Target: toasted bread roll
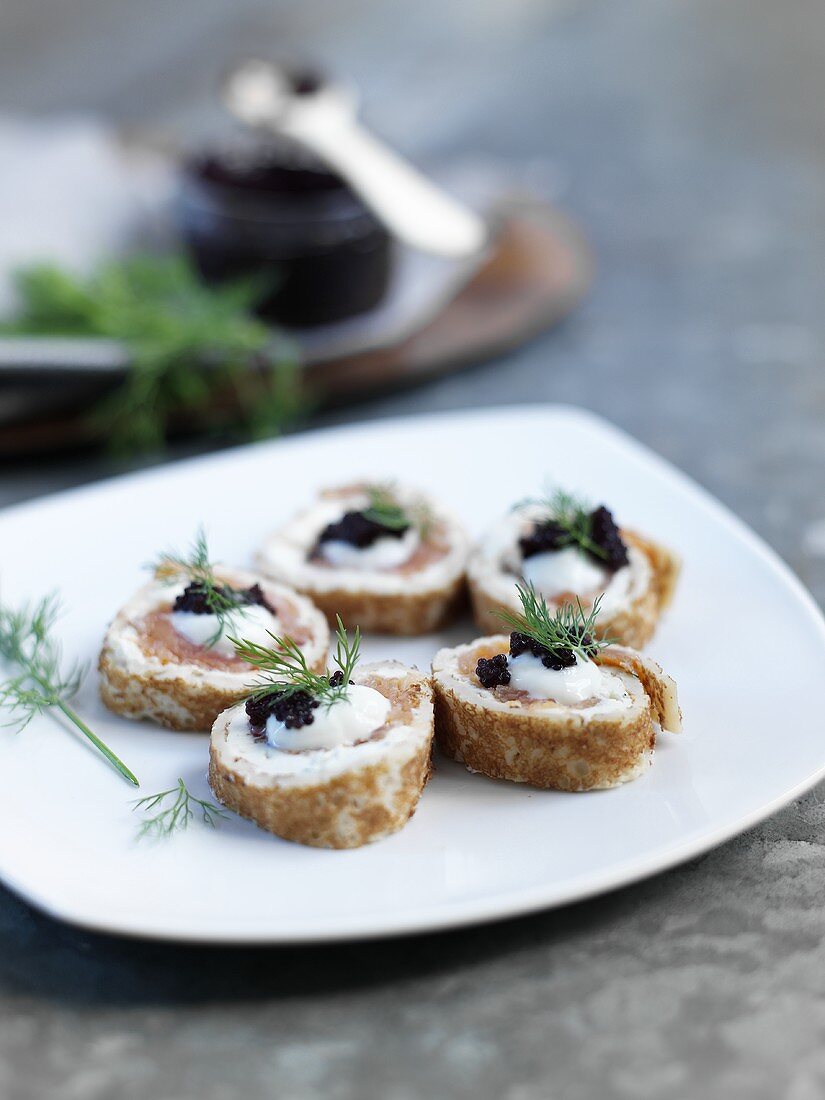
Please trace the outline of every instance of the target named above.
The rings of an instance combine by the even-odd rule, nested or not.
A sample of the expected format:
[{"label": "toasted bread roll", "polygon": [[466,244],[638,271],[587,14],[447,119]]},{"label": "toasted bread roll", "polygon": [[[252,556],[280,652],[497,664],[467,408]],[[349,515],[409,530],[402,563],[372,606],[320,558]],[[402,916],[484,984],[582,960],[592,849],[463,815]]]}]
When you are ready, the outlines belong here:
[{"label": "toasted bread roll", "polygon": [[[680,569],[680,560],[672,551],[635,532],[622,529],[620,534],[627,551],[627,564],[614,571],[599,569],[597,559],[589,563],[587,586],[584,590],[571,589],[562,593],[543,592],[551,608],[579,597],[585,609],[590,607],[597,596],[603,593],[599,625],[603,633],[621,644],[637,648],[644,646],[652,637],[661,614],[671,601]],[[476,623],[483,632],[501,630],[500,611],[518,613],[520,606],[515,584],[524,583],[525,564],[519,545],[520,540],[533,529],[542,516],[541,506],[526,504],[513,509],[471,553],[467,568],[469,588]]]},{"label": "toasted bread roll", "polygon": [[429,776],[433,733],[433,705],[429,679],[393,660],[359,666],[353,676],[354,683],[377,690],[390,702],[385,722],[365,741],[328,748],[288,751],[273,747],[262,732],[252,730],[244,705],[238,705],[219,715],[213,726],[210,749],[209,782],[214,794],[225,806],[282,838],[318,848],[352,848],[376,841],[402,828],[412,815]]},{"label": "toasted bread roll", "polygon": [[439,651],[433,661],[436,737],[440,750],[476,773],[570,792],[612,787],[639,776],[651,762],[658,725],[675,732],[682,727],[674,683],[652,662],[623,647],[607,647],[595,661],[621,680],[611,694],[564,706],[549,699],[534,698],[506,687],[483,688],[475,672],[479,658],[489,658],[507,651],[507,635],[481,638],[467,645]]},{"label": "toasted bread roll", "polygon": [[370,541],[361,547],[338,539],[324,539],[327,531],[351,514],[362,515],[370,508],[370,487],[359,484],[323,492],[315,504],[288,522],[268,539],[255,558],[259,571],[308,595],[333,623],[336,615],[361,626],[362,630],[413,636],[437,630],[454,615],[464,599],[467,541],[462,526],[450,514],[423,494],[393,486],[392,496],[410,521],[406,529],[362,531],[357,533]]},{"label": "toasted bread roll", "polygon": [[[218,645],[200,644],[178,630],[173,605],[185,588],[184,580],[171,584],[157,578],[139,590],[118,613],[108,629],[99,659],[100,695],[108,708],[131,719],[150,719],[172,729],[182,731],[209,731],[217,715],[246,694],[254,676],[249,666],[235,657],[233,648],[224,636]],[[227,627],[247,635],[253,627],[259,635],[271,630],[275,634],[291,636],[300,645],[311,668],[323,669],[329,644],[329,630],[324,616],[309,600],[286,587],[241,570],[216,567],[216,579],[239,590],[259,584],[267,607],[257,605],[230,619]],[[208,634],[209,624],[192,617],[193,627],[205,626]]]}]

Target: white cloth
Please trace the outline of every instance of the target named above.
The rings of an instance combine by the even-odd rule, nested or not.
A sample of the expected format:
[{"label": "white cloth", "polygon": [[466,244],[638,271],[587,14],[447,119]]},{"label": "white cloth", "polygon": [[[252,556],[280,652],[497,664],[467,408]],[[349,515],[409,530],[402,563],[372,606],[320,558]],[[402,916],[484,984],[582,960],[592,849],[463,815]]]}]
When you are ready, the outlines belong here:
[{"label": "white cloth", "polygon": [[16,267],[45,260],[85,273],[103,259],[116,256],[134,245],[147,248],[168,234],[168,210],[174,175],[171,166],[157,153],[124,147],[111,127],[95,119],[68,117],[50,120],[0,118],[0,313],[7,313],[14,305],[11,274]]}]

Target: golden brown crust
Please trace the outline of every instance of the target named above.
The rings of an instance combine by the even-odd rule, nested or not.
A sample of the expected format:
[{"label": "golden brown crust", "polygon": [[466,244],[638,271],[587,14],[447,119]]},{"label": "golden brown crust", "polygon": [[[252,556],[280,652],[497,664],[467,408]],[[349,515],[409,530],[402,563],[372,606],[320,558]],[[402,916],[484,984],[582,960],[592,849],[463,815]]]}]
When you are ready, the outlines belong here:
[{"label": "golden brown crust", "polygon": [[616,723],[607,719],[593,719],[584,726],[549,725],[541,716],[514,711],[504,714],[486,709],[461,697],[446,685],[435,682],[435,721],[438,746],[447,756],[465,764],[469,769],[493,777],[562,791],[578,791],[615,786],[633,775],[655,743],[655,733],[648,708],[631,723],[617,728]]},{"label": "golden brown crust", "polygon": [[474,622],[480,631],[486,634],[496,633],[502,628],[502,622],[498,612],[513,610],[490,595],[484,584],[479,582],[472,574],[468,574],[468,588]]},{"label": "golden brown crust", "polygon": [[[285,839],[314,847],[341,849],[363,846],[399,830],[413,814],[429,775],[430,746],[426,745],[403,765],[394,797],[390,801],[380,798],[381,787],[389,780],[387,764],[377,765],[355,774],[343,774],[323,785],[282,790],[275,799],[271,790],[248,785],[223,766],[210,745],[209,781],[212,791],[223,805],[267,830]],[[342,819],[346,819],[348,825],[342,830]]]},{"label": "golden brown crust", "polygon": [[[622,537],[645,554],[652,568],[652,584],[629,603],[627,607],[611,615],[600,617],[599,626],[603,633],[623,645],[636,649],[642,648],[652,638],[662,612],[671,602],[680,570],[680,559],[670,549],[630,531],[622,530]],[[483,584],[470,575],[469,586],[475,623],[483,631],[499,631],[502,623],[499,612],[513,609],[491,596]]]},{"label": "golden brown crust", "polygon": [[[475,771],[492,777],[565,791],[580,791],[614,786],[637,776],[646,767],[657,736],[654,722],[662,714],[672,715],[676,686],[651,662],[644,662],[639,655],[617,650],[611,663],[639,679],[635,705],[628,711],[589,715],[569,707],[554,711],[525,707],[517,702],[499,704],[494,697],[467,689],[472,680],[456,674],[455,650],[442,650],[435,658],[433,668],[436,740],[441,751]],[[506,635],[480,640],[460,649],[464,665],[464,651],[501,649],[506,646]],[[668,686],[673,689],[673,700],[664,698]],[[650,686],[654,699],[647,695]]]},{"label": "golden brown crust", "polygon": [[637,649],[641,648],[649,642],[655,631],[658,622],[660,607],[656,589],[652,585],[629,603],[627,607],[612,614],[599,617],[597,628],[601,635],[624,645]]},{"label": "golden brown crust", "polygon": [[99,659],[100,693],[103,702],[111,711],[132,719],[148,719],[173,730],[184,732],[204,732],[209,730],[217,714],[237,701],[245,693],[219,691],[203,681],[191,682],[181,679],[162,680],[150,675],[143,676],[126,673],[112,661],[108,647],[104,646]]},{"label": "golden brown crust", "polygon": [[681,570],[681,558],[668,547],[630,530],[623,530],[622,535],[625,541],[637,546],[647,557],[651,565],[653,576],[653,583],[659,612],[664,611],[671,604]]},{"label": "golden brown crust", "polygon": [[405,594],[381,594],[340,589],[329,591],[319,591],[308,588],[301,589],[326,616],[331,625],[335,625],[336,615],[340,615],[344,622],[359,626],[365,631],[403,636],[414,636],[436,631],[453,619],[465,604],[465,581],[463,575],[453,579],[440,590]]},{"label": "golden brown crust", "polygon": [[652,705],[654,719],[668,732],[680,732],[682,728],[682,717],[674,681],[666,675],[658,664],[650,659],[626,647],[611,646],[602,650],[596,659],[598,663],[621,669],[635,676],[640,682]]},{"label": "golden brown crust", "polygon": [[[99,660],[99,688],[102,701],[111,711],[131,719],[147,719],[179,732],[208,732],[218,714],[243,698],[247,693],[245,686],[231,691],[218,689],[204,679],[192,680],[180,677],[172,678],[161,678],[151,674],[141,675],[124,672],[112,658],[110,648],[104,644]],[[317,662],[315,670],[322,671],[325,662]]]},{"label": "golden brown crust", "polygon": [[382,838],[402,828],[413,814],[421,794],[431,774],[432,726],[432,691],[428,680],[415,674],[416,700],[413,721],[429,723],[429,736],[411,739],[401,759],[395,754],[366,766],[355,764],[348,770],[322,782],[299,785],[259,785],[251,783],[224,762],[215,746],[215,732],[210,747],[209,780],[212,791],[223,805],[282,838],[309,846],[338,849],[355,848]]}]

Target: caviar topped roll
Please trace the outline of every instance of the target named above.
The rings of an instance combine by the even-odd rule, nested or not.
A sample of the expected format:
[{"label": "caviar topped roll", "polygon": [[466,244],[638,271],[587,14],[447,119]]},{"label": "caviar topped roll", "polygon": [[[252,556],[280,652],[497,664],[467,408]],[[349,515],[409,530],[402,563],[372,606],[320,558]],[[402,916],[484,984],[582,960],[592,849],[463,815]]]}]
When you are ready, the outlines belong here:
[{"label": "caviar topped roll", "polygon": [[452,515],[424,494],[400,486],[360,483],[323,491],[313,505],[285,524],[268,539],[255,558],[260,571],[311,597],[332,622],[338,612],[348,621],[358,622],[362,629],[401,635],[416,635],[439,629],[454,613],[463,598],[467,541],[462,527]]},{"label": "caviar topped roll", "polygon": [[616,786],[642,774],[651,763],[658,729],[676,732],[682,728],[675,684],[656,664],[629,648],[606,643],[596,628],[598,607],[586,614],[580,604],[568,604],[552,612],[532,588],[518,588],[523,615],[510,617],[513,632],[481,638],[467,645],[439,651],[432,662],[437,742],[444,754],[466,765],[469,770],[493,777],[571,792]]},{"label": "caviar topped roll", "polygon": [[329,643],[329,630],[324,616],[309,600],[286,587],[249,572],[210,563],[206,540],[200,534],[190,556],[164,555],[155,566],[153,579],[133,596],[116,615],[106,634],[99,660],[101,698],[110,709],[129,718],[151,719],[175,730],[209,731],[217,714],[248,693],[251,669],[237,654],[231,638],[240,635],[263,642],[287,632],[299,647],[311,668],[324,667]]},{"label": "caviar topped roll", "polygon": [[680,567],[679,558],[672,551],[645,536],[618,526],[606,505],[595,507],[560,490],[542,499],[524,501],[514,506],[472,552],[468,565],[468,579],[476,623],[483,630],[500,629],[499,611],[519,612],[518,585],[531,584],[553,608],[578,599],[586,609],[592,607],[596,596],[602,596],[599,626],[620,643],[638,648],[646,644],[654,633],[659,617],[672,598]]},{"label": "caviar topped roll", "polygon": [[299,651],[285,638],[274,648],[243,642],[238,651],[262,673],[258,687],[245,701],[217,716],[211,735],[209,779],[213,792],[225,806],[285,839],[316,847],[353,848],[378,840],[400,829],[411,818],[429,776],[434,716],[429,678],[393,660],[358,665],[359,632],[350,640],[339,619],[334,670],[312,673]]}]

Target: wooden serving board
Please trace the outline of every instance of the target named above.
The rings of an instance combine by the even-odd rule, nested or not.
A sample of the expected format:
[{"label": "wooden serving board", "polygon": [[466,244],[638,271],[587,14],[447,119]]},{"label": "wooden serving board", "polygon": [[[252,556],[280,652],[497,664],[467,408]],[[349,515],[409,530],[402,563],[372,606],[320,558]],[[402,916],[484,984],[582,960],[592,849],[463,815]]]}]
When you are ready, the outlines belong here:
[{"label": "wooden serving board", "polygon": [[593,267],[589,251],[569,221],[550,207],[538,206],[510,213],[503,218],[488,260],[435,318],[412,336],[394,345],[307,367],[312,385],[323,400],[345,399],[413,383],[499,356],[555,325],[574,309],[590,285]]},{"label": "wooden serving board", "polygon": [[[569,220],[552,207],[541,204],[520,205],[500,214],[495,239],[483,264],[431,320],[413,334],[385,346],[304,365],[309,393],[319,405],[350,403],[368,395],[410,385],[502,355],[558,323],[576,307],[592,281],[593,265],[589,250]],[[0,458],[91,445],[84,415],[96,397],[96,388],[113,385],[105,375],[55,378],[43,375],[43,399],[36,412],[0,425]],[[14,390],[0,388],[0,402],[7,403]]]}]

